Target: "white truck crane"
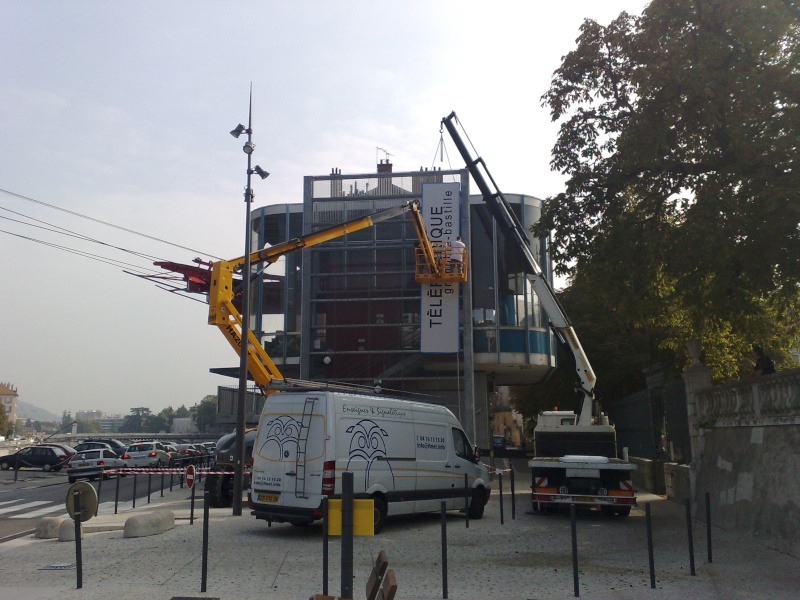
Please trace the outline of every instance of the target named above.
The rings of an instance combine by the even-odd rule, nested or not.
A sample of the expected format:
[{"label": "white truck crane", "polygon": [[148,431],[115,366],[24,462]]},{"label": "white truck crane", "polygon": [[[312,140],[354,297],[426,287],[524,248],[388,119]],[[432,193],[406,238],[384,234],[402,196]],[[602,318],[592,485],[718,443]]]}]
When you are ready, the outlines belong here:
[{"label": "white truck crane", "polygon": [[616,430],[604,414],[595,410],[595,375],[570,320],[557,298],[550,284],[532,253],[523,226],[496,185],[482,158],[474,158],[464,142],[456,126],[458,118],[454,112],[441,120],[460,153],[487,206],[517,255],[550,321],[550,326],[556,336],[571,352],[575,359],[576,373],[580,381],[577,387],[583,397],[579,413],[566,410],[545,411],[540,414],[534,432],[534,456],[529,462],[532,478],[532,502],[534,511],[543,511],[564,504],[573,504],[602,509],[607,514],[627,516],[636,504],[635,491],[631,483],[631,473],[637,466],[617,457]]}]

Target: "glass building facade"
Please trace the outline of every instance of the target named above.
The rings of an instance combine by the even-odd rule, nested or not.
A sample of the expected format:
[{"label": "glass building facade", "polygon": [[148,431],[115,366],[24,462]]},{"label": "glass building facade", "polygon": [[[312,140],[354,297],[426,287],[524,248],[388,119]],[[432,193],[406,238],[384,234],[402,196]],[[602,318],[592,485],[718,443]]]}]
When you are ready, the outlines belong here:
[{"label": "glass building facade", "polygon": [[[253,285],[251,326],[285,377],[354,384],[448,406],[458,416],[470,435],[482,448],[489,445],[489,396],[495,386],[538,383],[555,367],[555,348],[535,293],[480,197],[469,197],[469,179],[467,170],[392,173],[389,162],[378,164],[378,174],[306,176],[303,203],[265,206],[252,211],[253,241],[260,248],[420,198],[426,183],[457,182],[460,186],[460,233],[468,247],[469,280],[459,288],[460,351],[434,354],[420,352],[421,289],[414,277],[414,250],[417,238],[408,214],[291,254],[262,272],[262,285]],[[506,198],[526,229],[538,219],[541,202],[530,196],[509,194]],[[544,241],[528,238],[544,272],[551,273]]]}]

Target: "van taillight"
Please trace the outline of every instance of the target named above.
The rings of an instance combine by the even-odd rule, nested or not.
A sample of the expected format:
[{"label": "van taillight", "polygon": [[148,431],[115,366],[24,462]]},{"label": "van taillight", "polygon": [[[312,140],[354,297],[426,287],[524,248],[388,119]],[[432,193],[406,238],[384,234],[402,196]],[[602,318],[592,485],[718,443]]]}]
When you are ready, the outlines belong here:
[{"label": "van taillight", "polygon": [[334,494],[335,486],[335,461],[325,461],[323,467],[322,490],[322,494],[330,496]]}]

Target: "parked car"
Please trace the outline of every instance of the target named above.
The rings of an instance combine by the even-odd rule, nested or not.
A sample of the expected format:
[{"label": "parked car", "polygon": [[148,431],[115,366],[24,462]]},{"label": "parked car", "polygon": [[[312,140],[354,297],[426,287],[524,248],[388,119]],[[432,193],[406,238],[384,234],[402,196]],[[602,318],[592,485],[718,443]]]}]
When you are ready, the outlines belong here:
[{"label": "parked car", "polygon": [[64,452],[68,457],[72,457],[77,452],[75,448],[71,446],[64,444],[44,442],[37,445],[39,446],[47,446],[59,448],[64,451]]},{"label": "parked car", "polygon": [[177,444],[176,446],[182,457],[182,466],[190,464],[199,464],[202,459],[202,453],[198,450],[197,450],[193,444]]},{"label": "parked car", "polygon": [[83,452],[89,450],[93,450],[108,449],[114,451],[116,455],[116,450],[111,446],[105,442],[93,441],[85,441],[76,445],[74,449],[78,452]]},{"label": "parked car", "polygon": [[69,460],[65,452],[59,448],[50,446],[30,446],[21,449],[15,453],[7,456],[0,457],[0,469],[7,470],[10,468],[17,470],[23,468],[41,468],[44,472],[61,470],[64,465]]},{"label": "parked car", "polygon": [[183,460],[183,455],[174,444],[169,443],[165,443],[164,446],[170,457],[170,463],[169,463],[171,467],[178,467],[182,466]]},{"label": "parked car", "polygon": [[171,458],[169,453],[161,442],[152,441],[148,442],[140,442],[130,445],[122,457],[127,467],[160,467],[170,465]]},{"label": "parked car", "polygon": [[106,438],[104,437],[96,438],[88,438],[82,443],[93,442],[99,442],[108,444],[114,451],[118,456],[122,456],[127,449],[128,445],[116,439],[112,438]]},{"label": "parked car", "polygon": [[119,469],[125,466],[124,460],[118,457],[109,446],[108,448],[85,450],[74,455],[65,466],[69,482],[72,483],[79,479],[92,479],[99,478],[108,479],[111,475],[106,472]]}]

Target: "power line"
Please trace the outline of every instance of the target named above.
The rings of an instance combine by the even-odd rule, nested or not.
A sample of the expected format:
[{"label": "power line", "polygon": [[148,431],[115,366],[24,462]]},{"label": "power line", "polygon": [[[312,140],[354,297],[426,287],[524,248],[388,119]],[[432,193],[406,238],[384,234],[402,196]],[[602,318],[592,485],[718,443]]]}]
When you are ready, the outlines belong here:
[{"label": "power line", "polygon": [[0,188],[0,192],[21,199],[54,209],[110,227],[152,240],[195,253],[211,257],[221,261],[223,258],[188,247],[184,246],[127,228],[57,206],[20,194],[4,189]]}]

